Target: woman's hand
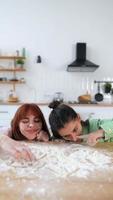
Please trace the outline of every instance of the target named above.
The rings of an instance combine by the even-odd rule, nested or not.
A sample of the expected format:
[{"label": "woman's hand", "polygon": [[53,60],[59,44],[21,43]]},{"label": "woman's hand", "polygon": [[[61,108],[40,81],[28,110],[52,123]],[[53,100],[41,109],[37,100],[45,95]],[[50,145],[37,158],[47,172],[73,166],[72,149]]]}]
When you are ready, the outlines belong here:
[{"label": "woman's hand", "polygon": [[49,141],[49,137],[47,133],[48,132],[46,132],[42,130],[37,134],[37,140],[39,141],[48,142]]},{"label": "woman's hand", "polygon": [[104,130],[102,129],[100,129],[95,132],[93,132],[88,135],[87,142],[89,146],[93,146],[97,144],[99,139],[102,138],[103,138]]},{"label": "woman's hand", "polygon": [[36,159],[34,155],[33,155],[31,151],[26,144],[21,143],[21,141],[16,141],[12,139],[5,135],[1,135],[0,138],[0,146],[3,152],[6,153],[10,154],[12,156],[16,159],[20,160],[23,159],[27,161],[35,161]]}]

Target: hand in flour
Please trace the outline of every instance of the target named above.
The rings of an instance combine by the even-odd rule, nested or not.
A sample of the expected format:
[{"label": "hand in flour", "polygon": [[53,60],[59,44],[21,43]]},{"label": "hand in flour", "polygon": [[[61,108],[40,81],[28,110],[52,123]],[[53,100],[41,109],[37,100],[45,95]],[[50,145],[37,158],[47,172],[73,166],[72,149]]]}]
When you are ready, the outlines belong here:
[{"label": "hand in flour", "polygon": [[89,134],[87,140],[88,145],[93,146],[97,144],[99,140],[99,139],[103,138],[104,132],[104,130],[102,129],[100,129],[96,131]]},{"label": "hand in flour", "polygon": [[20,142],[13,140],[7,136],[6,135],[2,135],[0,139],[0,146],[3,151],[4,152],[9,154],[15,158],[19,160],[23,159],[27,161],[35,161],[36,159],[34,155],[33,155],[31,151],[26,144],[24,144],[19,141]]},{"label": "hand in flour", "polygon": [[39,141],[48,142],[49,141],[49,137],[47,133],[45,131],[41,130],[37,135],[37,140]]}]

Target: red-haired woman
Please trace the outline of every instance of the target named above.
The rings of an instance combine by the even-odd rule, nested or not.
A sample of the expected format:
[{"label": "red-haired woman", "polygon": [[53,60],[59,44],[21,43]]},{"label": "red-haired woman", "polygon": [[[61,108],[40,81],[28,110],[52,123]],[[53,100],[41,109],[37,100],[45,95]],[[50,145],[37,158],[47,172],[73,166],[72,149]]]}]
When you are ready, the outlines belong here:
[{"label": "red-haired woman", "polygon": [[2,134],[0,136],[0,146],[3,151],[7,152],[11,155],[18,159],[22,158],[23,159],[30,161],[35,159],[35,157],[30,150],[27,145],[20,142],[21,141],[26,141],[24,140],[33,141],[41,141],[46,142],[50,140],[50,136],[47,125],[46,124],[45,119],[42,112],[38,106],[36,104],[32,103],[28,103],[24,104],[18,108],[11,122],[11,128],[10,128]]}]

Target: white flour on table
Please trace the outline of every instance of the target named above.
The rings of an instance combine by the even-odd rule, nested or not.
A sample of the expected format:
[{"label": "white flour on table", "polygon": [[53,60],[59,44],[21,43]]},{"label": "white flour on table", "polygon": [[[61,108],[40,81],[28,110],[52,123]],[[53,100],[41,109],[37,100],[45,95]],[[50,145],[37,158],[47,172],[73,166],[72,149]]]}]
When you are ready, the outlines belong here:
[{"label": "white flour on table", "polygon": [[20,162],[15,161],[10,158],[6,159],[1,158],[0,161],[0,173],[1,175],[4,171],[5,172],[11,171],[15,173],[17,177],[37,177],[45,179],[57,178],[62,177],[60,178],[71,177],[80,177],[87,178],[91,173],[95,173],[95,169],[97,171],[113,171],[113,156],[112,152],[108,152],[104,150],[100,150],[86,146],[80,145],[81,144],[64,143],[58,144],[34,143],[28,143],[29,146],[31,150],[35,155],[37,159],[37,161],[30,163],[24,161]]}]

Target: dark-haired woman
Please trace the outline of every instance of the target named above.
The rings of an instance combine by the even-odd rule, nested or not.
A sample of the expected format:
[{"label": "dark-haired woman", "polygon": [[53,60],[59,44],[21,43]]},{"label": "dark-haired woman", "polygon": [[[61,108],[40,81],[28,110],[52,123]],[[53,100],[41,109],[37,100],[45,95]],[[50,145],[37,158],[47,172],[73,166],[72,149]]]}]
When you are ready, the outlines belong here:
[{"label": "dark-haired woman", "polygon": [[29,161],[29,160],[33,160],[36,158],[35,157],[30,150],[27,145],[24,144],[19,141],[41,141],[46,142],[50,140],[50,136],[44,117],[42,112],[39,107],[35,104],[31,103],[26,103],[19,107],[16,112],[12,121],[11,122],[11,128],[5,131],[2,132],[4,133],[0,135],[0,146],[3,151],[7,152],[13,156],[18,159],[21,158],[22,158]]},{"label": "dark-haired woman", "polygon": [[87,137],[87,140],[88,144],[92,146],[96,144],[98,141],[102,142],[109,141],[109,142],[113,141],[113,119],[110,120],[90,119],[86,121],[82,121],[79,114],[74,111],[71,107],[65,104],[61,104],[57,102],[54,102],[48,106],[53,109],[50,114],[49,119],[50,126],[54,137],[57,138],[78,142],[82,141],[82,139]]}]

